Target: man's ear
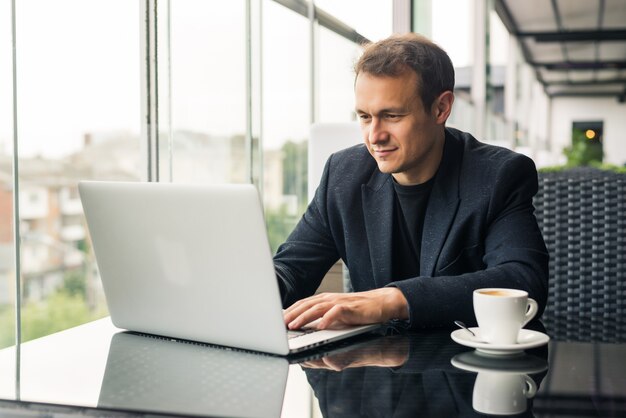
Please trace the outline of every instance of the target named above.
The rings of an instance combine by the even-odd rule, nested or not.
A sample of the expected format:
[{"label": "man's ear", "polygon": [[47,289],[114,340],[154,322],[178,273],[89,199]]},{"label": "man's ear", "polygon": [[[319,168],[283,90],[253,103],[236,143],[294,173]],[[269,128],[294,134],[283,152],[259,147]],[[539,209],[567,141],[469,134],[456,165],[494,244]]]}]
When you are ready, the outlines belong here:
[{"label": "man's ear", "polygon": [[433,104],[433,114],[436,119],[436,123],[443,125],[446,121],[450,115],[452,107],[454,100],[454,96],[453,92],[448,90],[440,94],[435,100]]}]

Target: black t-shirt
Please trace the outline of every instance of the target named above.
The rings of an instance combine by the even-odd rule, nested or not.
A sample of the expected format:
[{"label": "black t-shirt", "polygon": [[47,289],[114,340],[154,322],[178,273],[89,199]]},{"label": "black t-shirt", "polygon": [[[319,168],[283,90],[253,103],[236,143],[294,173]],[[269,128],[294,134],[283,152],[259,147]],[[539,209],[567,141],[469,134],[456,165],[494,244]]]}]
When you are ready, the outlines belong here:
[{"label": "black t-shirt", "polygon": [[426,182],[418,185],[404,186],[399,184],[394,181],[395,197],[394,220],[393,225],[392,256],[393,260],[392,269],[392,280],[396,281],[419,276],[420,266],[421,240],[427,204],[434,181],[434,177]]}]

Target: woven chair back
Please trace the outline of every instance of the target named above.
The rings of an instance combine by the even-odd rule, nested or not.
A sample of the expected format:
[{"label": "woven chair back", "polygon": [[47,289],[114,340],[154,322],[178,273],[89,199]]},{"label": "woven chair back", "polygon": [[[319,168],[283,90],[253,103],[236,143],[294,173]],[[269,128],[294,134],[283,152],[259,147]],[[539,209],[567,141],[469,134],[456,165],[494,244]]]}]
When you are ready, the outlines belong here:
[{"label": "woven chair back", "polygon": [[617,342],[626,341],[626,222],[626,175],[590,168],[578,168],[557,172],[539,173],[539,191],[534,200],[536,216],[550,254],[549,298],[543,321],[550,334],[559,340]]}]

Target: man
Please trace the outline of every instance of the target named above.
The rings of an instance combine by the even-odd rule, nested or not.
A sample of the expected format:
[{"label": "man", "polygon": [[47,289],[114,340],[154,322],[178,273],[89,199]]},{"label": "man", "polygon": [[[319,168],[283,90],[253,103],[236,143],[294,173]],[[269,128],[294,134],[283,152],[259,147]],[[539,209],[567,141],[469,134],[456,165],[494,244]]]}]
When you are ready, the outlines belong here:
[{"label": "man", "polygon": [[[398,320],[412,328],[449,325],[456,319],[473,325],[472,292],[476,288],[501,287],[524,289],[539,303],[541,314],[547,299],[548,254],[533,213],[532,198],[537,190],[537,172],[531,159],[508,150],[479,143],[468,133],[444,127],[453,105],[454,69],[446,53],[424,37],[409,34],[389,38],[368,46],[356,65],[355,95],[356,111],[361,123],[364,143],[333,154],[327,162],[317,191],[305,214],[285,243],[278,249],[274,262],[283,300],[285,321],[290,329],[296,329],[318,319],[317,327],[323,329],[344,324],[374,323]],[[329,293],[312,296],[327,271],[340,257],[348,266],[354,293]]]}]

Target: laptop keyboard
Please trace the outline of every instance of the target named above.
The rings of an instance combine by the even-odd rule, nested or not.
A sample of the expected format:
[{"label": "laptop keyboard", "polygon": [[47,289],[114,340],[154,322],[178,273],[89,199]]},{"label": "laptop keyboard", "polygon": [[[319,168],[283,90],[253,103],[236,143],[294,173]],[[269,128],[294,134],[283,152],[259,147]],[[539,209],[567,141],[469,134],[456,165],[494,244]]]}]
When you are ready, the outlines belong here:
[{"label": "laptop keyboard", "polygon": [[288,340],[306,335],[308,335],[319,331],[318,329],[308,328],[307,329],[293,330],[288,330]]}]

